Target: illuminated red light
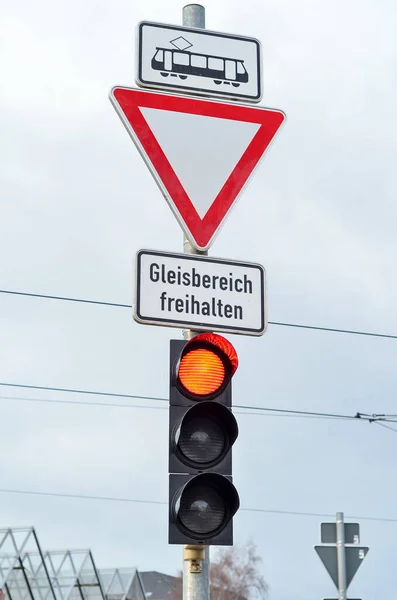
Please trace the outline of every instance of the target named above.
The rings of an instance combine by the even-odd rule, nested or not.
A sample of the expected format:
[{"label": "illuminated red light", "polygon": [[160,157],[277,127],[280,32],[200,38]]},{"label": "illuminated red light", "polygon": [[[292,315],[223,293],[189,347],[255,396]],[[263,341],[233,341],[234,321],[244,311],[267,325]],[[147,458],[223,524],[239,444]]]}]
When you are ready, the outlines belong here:
[{"label": "illuminated red light", "polygon": [[195,396],[204,398],[216,393],[228,383],[236,370],[238,365],[238,360],[236,352],[232,344],[222,336],[210,333],[205,333],[194,337],[185,347],[180,362],[178,372],[178,380],[181,386],[189,393]]}]

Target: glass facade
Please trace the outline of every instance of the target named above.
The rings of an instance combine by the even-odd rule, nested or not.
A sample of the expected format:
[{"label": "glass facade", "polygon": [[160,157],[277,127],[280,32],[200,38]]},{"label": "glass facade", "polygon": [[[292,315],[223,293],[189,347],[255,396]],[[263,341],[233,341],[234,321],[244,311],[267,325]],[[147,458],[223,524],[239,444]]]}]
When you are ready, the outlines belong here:
[{"label": "glass facade", "polygon": [[145,593],[139,573],[136,569],[97,569],[90,550],[42,551],[34,528],[0,529],[0,599],[2,591],[6,600],[145,600]]}]

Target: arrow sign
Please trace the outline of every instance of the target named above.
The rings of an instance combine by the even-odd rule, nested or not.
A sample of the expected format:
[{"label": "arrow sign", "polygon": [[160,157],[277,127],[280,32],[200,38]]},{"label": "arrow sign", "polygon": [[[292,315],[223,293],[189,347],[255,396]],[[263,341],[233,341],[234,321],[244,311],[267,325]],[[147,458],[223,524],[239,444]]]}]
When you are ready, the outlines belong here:
[{"label": "arrow sign", "polygon": [[[346,588],[349,586],[354,576],[361,565],[369,549],[368,547],[361,547],[356,546],[352,547],[345,547],[346,575]],[[315,546],[315,549],[329,574],[331,577],[336,587],[338,587],[337,549],[333,546]]]},{"label": "arrow sign", "polygon": [[285,118],[284,112],[277,110],[144,91],[116,86],[110,93],[110,99],[174,213],[183,230],[195,247],[200,250],[207,250],[211,245],[217,232],[259,163]]}]

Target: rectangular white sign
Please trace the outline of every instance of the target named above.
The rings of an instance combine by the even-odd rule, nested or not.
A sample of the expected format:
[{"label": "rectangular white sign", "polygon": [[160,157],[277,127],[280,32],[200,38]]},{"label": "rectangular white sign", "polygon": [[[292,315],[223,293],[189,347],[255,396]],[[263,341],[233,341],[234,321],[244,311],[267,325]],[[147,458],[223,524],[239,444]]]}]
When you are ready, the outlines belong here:
[{"label": "rectangular white sign", "polygon": [[267,324],[265,301],[265,270],[261,265],[193,255],[178,254],[145,250],[141,250],[137,253],[136,262],[134,308],[134,319],[140,323],[192,329],[203,331],[222,331],[231,333],[260,336],[265,332]]},{"label": "rectangular white sign", "polygon": [[149,22],[142,22],[138,24],[137,71],[136,81],[139,86],[173,90],[183,92],[241,99],[245,101],[257,102],[261,101],[261,49],[259,41],[254,38],[245,37],[203,30]]}]

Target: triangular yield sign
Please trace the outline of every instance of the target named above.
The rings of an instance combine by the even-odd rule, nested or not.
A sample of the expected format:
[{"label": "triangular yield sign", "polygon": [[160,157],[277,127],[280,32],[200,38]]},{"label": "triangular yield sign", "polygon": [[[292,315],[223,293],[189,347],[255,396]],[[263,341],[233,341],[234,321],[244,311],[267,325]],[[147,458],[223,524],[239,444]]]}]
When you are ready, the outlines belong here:
[{"label": "triangular yield sign", "polygon": [[116,87],[110,92],[110,99],[154,177],[184,231],[194,246],[200,250],[207,250],[224,220],[257,166],[285,118],[282,111],[173,95],[143,91],[135,89]]},{"label": "triangular yield sign", "polygon": [[[361,565],[369,549],[368,547],[346,546],[345,551],[346,577],[346,588],[349,586],[354,576]],[[336,587],[338,587],[338,575],[337,554],[337,550],[336,546],[315,546],[316,551],[333,581]]]}]

